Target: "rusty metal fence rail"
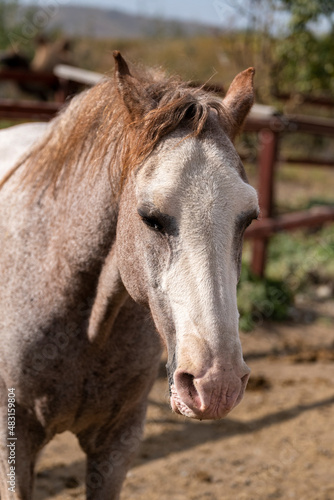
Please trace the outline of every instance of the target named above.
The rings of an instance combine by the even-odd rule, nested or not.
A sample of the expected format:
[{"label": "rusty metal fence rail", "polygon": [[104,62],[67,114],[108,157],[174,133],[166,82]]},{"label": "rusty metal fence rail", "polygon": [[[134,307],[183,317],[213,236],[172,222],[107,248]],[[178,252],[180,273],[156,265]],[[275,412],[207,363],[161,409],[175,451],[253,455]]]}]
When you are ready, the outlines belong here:
[{"label": "rusty metal fence rail", "polygon": [[263,276],[265,272],[268,242],[271,236],[280,231],[288,231],[304,227],[320,226],[329,222],[334,222],[334,208],[328,207],[318,207],[303,211],[291,213],[279,216],[274,216],[275,188],[275,172],[279,161],[303,165],[313,165],[334,167],[334,160],[321,161],[316,158],[302,158],[298,159],[280,158],[279,153],[280,149],[279,143],[283,134],[300,132],[314,135],[327,136],[334,140],[334,120],[322,118],[292,115],[259,117],[255,118],[250,115],[245,124],[244,131],[257,132],[258,138],[258,191],[261,210],[261,219],[247,229],[245,237],[253,239],[252,261],[251,266],[254,273],[259,276]]}]

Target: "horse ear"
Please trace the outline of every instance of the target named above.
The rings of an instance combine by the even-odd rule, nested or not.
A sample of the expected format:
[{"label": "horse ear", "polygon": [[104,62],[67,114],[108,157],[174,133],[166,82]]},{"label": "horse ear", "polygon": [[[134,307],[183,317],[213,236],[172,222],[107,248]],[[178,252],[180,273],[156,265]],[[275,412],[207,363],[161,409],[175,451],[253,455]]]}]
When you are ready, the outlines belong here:
[{"label": "horse ear", "polygon": [[232,140],[235,138],[252,106],[254,101],[254,95],[253,80],[255,69],[253,68],[248,68],[248,69],[240,73],[235,77],[230,86],[223,101],[224,104],[232,119],[231,122],[231,127],[229,134]]},{"label": "horse ear", "polygon": [[135,120],[142,118],[146,113],[155,107],[155,103],[148,95],[140,81],[131,75],[128,65],[119,51],[114,51],[113,56],[115,60],[115,80],[118,91],[132,119]]}]

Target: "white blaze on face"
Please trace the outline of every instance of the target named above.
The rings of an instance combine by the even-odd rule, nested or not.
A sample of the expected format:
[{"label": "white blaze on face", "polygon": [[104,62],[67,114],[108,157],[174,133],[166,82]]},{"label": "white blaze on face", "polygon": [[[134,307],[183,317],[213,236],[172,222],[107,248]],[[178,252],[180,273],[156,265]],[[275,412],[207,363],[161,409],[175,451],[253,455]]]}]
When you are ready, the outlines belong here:
[{"label": "white blaze on face", "polygon": [[178,366],[195,377],[200,377],[213,366],[231,366],[242,377],[243,364],[238,332],[238,315],[236,299],[236,287],[238,279],[236,236],[238,216],[257,210],[257,196],[255,190],[241,178],[238,169],[239,158],[227,136],[218,147],[212,140],[189,138],[182,141],[171,139],[165,142],[163,155],[159,155],[159,165],[152,166],[149,174],[144,170],[138,177],[138,197],[141,203],[146,203],[155,207],[162,213],[174,217],[178,230],[178,235],[170,246],[170,255],[160,278],[160,291],[165,298],[171,311],[176,333],[177,355]]}]

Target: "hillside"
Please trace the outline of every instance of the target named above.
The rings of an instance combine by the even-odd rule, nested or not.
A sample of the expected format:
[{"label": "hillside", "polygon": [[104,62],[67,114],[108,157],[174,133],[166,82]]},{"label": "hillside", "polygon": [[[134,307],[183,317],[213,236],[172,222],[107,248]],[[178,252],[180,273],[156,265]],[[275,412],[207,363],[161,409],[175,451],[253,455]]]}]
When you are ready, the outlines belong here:
[{"label": "hillside", "polygon": [[93,38],[106,38],[131,39],[153,36],[161,33],[165,36],[186,35],[208,35],[215,29],[208,25],[193,23],[187,23],[174,20],[164,20],[134,15],[113,9],[105,9],[66,5],[59,5],[50,18],[45,30],[58,28],[65,34],[71,37],[86,36]]}]

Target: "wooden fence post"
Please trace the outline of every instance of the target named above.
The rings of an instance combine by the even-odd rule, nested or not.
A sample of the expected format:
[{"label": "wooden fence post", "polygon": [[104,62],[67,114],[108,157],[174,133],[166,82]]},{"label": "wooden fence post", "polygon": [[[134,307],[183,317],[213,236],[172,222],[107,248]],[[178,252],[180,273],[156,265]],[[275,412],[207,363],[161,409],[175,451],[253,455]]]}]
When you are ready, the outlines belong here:
[{"label": "wooden fence post", "polygon": [[[258,160],[259,170],[258,174],[259,176],[258,193],[261,212],[261,219],[272,217],[273,213],[274,191],[274,174],[278,151],[278,145],[279,133],[275,131],[266,128],[259,131],[258,137],[259,143],[259,151]],[[260,277],[264,277],[267,253],[268,237],[254,238],[251,267],[253,273]]]}]

